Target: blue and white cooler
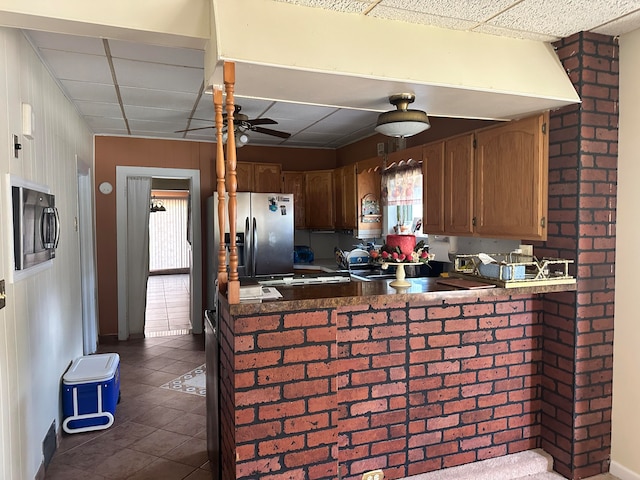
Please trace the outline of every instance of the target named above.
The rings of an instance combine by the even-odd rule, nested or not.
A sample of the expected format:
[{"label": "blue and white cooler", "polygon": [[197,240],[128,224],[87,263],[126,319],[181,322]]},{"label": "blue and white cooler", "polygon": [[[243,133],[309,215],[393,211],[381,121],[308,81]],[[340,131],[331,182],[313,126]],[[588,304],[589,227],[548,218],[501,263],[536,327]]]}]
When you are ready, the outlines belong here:
[{"label": "blue and white cooler", "polygon": [[63,377],[63,426],[64,431],[68,433],[77,433],[105,429],[111,426],[114,421],[114,416],[119,397],[120,378],[119,371],[119,355],[114,353],[91,355],[80,357],[73,362]]}]

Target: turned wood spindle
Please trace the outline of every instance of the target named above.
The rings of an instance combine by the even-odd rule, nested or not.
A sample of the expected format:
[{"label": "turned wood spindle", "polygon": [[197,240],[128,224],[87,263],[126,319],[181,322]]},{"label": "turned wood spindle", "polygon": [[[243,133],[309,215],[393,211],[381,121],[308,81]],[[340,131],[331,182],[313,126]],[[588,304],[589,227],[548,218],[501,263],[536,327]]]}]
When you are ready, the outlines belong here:
[{"label": "turned wood spindle", "polygon": [[218,265],[218,270],[217,274],[219,289],[225,293],[228,281],[225,238],[225,219],[226,215],[225,204],[225,160],[223,143],[222,139],[223,121],[223,93],[221,88],[215,86],[214,91],[213,100],[215,112],[216,144],[216,165],[217,187],[217,194],[218,204],[217,209],[219,236]]},{"label": "turned wood spindle", "polygon": [[239,303],[238,250],[237,252],[236,237],[237,201],[236,194],[237,188],[236,165],[236,149],[234,125],[234,112],[235,64],[232,62],[224,62],[223,73],[226,97],[227,129],[227,167],[228,175],[226,184],[229,198],[229,225],[230,243],[228,292],[227,297],[230,304]]}]

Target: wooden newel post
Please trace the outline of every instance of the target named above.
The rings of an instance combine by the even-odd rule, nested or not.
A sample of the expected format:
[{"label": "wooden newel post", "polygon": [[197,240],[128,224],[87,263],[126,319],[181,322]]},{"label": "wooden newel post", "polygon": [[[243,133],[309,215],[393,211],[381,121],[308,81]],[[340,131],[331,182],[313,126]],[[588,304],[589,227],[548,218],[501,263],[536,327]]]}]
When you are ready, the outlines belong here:
[{"label": "wooden newel post", "polygon": [[219,236],[218,265],[218,270],[217,274],[219,290],[226,293],[228,280],[226,255],[225,234],[225,219],[226,215],[225,202],[225,160],[223,143],[222,139],[223,121],[223,93],[221,88],[214,88],[213,102],[215,111],[216,145],[216,165],[217,187],[217,194],[218,204],[217,209]]},{"label": "wooden newel post", "polygon": [[234,109],[235,65],[233,62],[225,62],[223,68],[223,73],[226,97],[227,129],[227,187],[229,199],[229,227],[230,241],[229,272],[227,298],[230,304],[235,304],[240,302],[240,287],[238,273],[238,254],[236,242],[236,234],[237,200],[236,196],[237,188],[236,165],[236,149],[234,125]]}]

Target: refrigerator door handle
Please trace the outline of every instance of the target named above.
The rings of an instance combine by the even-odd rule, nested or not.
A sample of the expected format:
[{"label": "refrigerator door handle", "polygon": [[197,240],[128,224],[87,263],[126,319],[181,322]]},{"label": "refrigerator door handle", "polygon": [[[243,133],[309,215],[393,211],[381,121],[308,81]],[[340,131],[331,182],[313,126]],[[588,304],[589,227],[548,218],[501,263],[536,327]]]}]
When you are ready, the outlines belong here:
[{"label": "refrigerator door handle", "polygon": [[252,243],[253,241],[252,250],[252,271],[250,275],[255,276],[256,272],[256,268],[258,252],[257,229],[257,224],[255,216],[253,220]]},{"label": "refrigerator door handle", "polygon": [[243,245],[244,250],[245,274],[249,276],[253,276],[253,272],[251,271],[252,259],[252,250],[251,245],[249,242],[251,237],[249,236],[250,222],[249,217],[245,217],[245,228],[244,247]]}]

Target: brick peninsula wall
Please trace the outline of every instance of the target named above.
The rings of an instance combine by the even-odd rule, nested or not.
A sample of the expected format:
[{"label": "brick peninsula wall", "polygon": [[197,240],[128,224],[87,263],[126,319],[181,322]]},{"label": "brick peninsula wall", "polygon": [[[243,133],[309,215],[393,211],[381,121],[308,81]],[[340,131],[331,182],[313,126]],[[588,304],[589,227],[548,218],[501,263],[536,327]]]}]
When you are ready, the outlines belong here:
[{"label": "brick peninsula wall", "polygon": [[225,311],[221,320],[222,478],[253,479],[360,479],[363,472],[381,467],[389,480],[539,447],[540,443],[542,331],[542,299],[537,295],[508,295],[503,298],[477,299],[471,293],[467,300],[422,304],[414,302],[373,306],[366,305],[232,317]]},{"label": "brick peninsula wall", "polygon": [[613,37],[589,33],[579,33],[556,43],[557,53],[582,100],[582,105],[570,106],[550,113],[549,174],[549,229],[547,242],[535,246],[536,255],[573,259],[576,263],[577,291],[546,295],[544,303],[544,326],[542,447],[554,457],[554,468],[567,478],[574,479],[589,477],[609,470],[611,431],[614,294],[617,172],[618,106],[618,45]]}]

